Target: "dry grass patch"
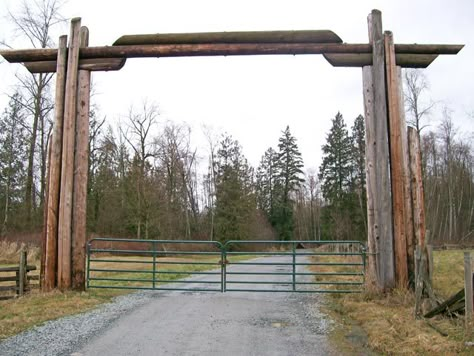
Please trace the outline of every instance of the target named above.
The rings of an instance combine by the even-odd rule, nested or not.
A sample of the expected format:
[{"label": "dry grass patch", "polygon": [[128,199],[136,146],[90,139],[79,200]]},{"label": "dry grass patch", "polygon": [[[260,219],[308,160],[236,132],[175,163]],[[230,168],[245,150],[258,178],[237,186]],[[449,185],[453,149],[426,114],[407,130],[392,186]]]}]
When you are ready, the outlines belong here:
[{"label": "dry grass patch", "polygon": [[[87,311],[103,303],[110,301],[113,297],[131,292],[117,289],[91,289],[86,292],[72,292],[62,293],[58,291],[47,293],[42,293],[35,291],[21,298],[0,301],[0,340],[8,337],[50,320]],[[219,267],[217,263],[220,258],[211,256],[198,256],[190,255],[185,257],[177,256],[173,258],[158,258],[158,264],[160,270],[197,271],[202,271]],[[117,260],[123,262],[104,262],[94,263],[95,267],[111,269],[123,269],[150,270],[150,264],[127,262],[131,260],[138,261],[149,261],[149,257],[132,256],[128,257],[120,256],[101,256],[101,258]],[[124,273],[116,272],[114,278],[150,278],[150,274],[133,273]],[[216,265],[197,265],[193,264],[181,265],[171,265],[159,264],[159,262],[212,262]],[[186,277],[186,274],[162,274],[159,278],[173,280]],[[137,285],[129,282],[110,282],[114,285]],[[237,260],[249,259],[254,256],[237,256]],[[39,260],[32,261],[28,264],[36,263],[39,269]],[[13,250],[19,251],[18,246],[9,248]],[[100,276],[108,273],[102,272],[96,272]],[[17,254],[12,263],[16,264]]]},{"label": "dry grass patch", "polygon": [[[414,294],[409,292],[396,290],[386,296],[372,293],[345,295],[334,295],[327,300],[327,311],[339,324],[335,329],[332,335],[333,341],[340,346],[341,350],[350,353],[356,353],[348,340],[354,327],[361,328],[365,334],[365,342],[370,349],[378,353],[387,354],[426,355],[473,355],[474,349],[465,346],[464,342],[467,341],[464,330],[464,319],[452,319],[440,317],[427,320],[415,320],[414,313]],[[435,266],[434,282],[436,291],[443,296],[447,296],[459,290],[463,284],[463,256],[462,251],[436,251],[434,256]]]},{"label": "dry grass patch", "polygon": [[457,292],[464,287],[464,252],[468,252],[470,250],[444,250],[442,251],[435,251],[433,256],[434,262],[434,269],[433,282],[435,291],[439,293],[442,297],[446,298]]},{"label": "dry grass patch", "polygon": [[[325,284],[317,285],[318,289],[331,290],[341,290],[362,291],[364,279],[363,275],[360,275],[364,270],[362,256],[356,255],[319,255],[315,256],[312,256],[312,263],[319,263],[322,265],[313,265],[309,267],[309,271],[322,274],[315,276],[315,282],[330,283],[335,282],[335,284]],[[316,252],[328,252],[323,248],[316,249]]]},{"label": "dry grass patch", "polygon": [[39,263],[40,259],[40,249],[39,247],[27,245],[23,243],[10,242],[1,239],[0,244],[0,264],[5,265],[17,265],[19,262],[20,251],[25,250],[27,251],[27,258],[29,264],[34,264]]},{"label": "dry grass patch", "polygon": [[33,326],[41,324],[49,320],[56,319],[63,316],[75,314],[89,310],[100,304],[108,301],[115,296],[124,292],[99,291],[101,292],[73,292],[63,293],[56,291],[48,293],[32,293],[20,298],[0,301],[0,340],[16,334],[25,330]]}]

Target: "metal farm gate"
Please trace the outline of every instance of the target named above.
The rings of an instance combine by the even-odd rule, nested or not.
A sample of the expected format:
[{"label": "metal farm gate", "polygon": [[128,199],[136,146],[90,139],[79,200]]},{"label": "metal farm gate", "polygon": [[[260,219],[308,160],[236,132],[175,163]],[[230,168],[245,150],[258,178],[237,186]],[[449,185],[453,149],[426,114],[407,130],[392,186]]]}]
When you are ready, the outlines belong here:
[{"label": "metal farm gate", "polygon": [[229,241],[223,244],[217,241],[161,240],[150,240],[95,238],[87,244],[87,288],[135,289],[179,291],[250,292],[293,292],[316,293],[357,293],[362,291],[365,280],[365,270],[366,252],[364,244],[358,241]]}]

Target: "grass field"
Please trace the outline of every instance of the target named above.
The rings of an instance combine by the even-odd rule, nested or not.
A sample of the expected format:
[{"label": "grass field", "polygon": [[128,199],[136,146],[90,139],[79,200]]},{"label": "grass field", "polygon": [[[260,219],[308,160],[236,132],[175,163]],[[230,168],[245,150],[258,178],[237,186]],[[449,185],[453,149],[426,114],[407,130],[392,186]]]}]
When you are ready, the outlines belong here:
[{"label": "grass field", "polygon": [[[332,339],[339,347],[341,351],[350,354],[357,353],[361,344],[378,353],[385,354],[431,355],[457,355],[461,354],[470,355],[474,354],[474,349],[465,345],[465,341],[472,341],[465,332],[463,319],[440,317],[427,320],[415,320],[414,313],[414,295],[410,292],[396,290],[388,295],[382,295],[366,293],[340,296],[334,295],[327,299],[327,312],[338,322],[332,334]],[[463,287],[463,251],[434,251],[434,287],[437,294],[445,298],[453,294]],[[354,345],[353,340],[359,341],[359,345]]]},{"label": "grass field", "polygon": [[[464,320],[439,317],[428,320],[414,320],[414,295],[409,292],[396,290],[387,295],[365,293],[346,295],[333,295],[326,299],[326,310],[337,322],[331,337],[340,350],[348,354],[359,353],[361,345],[378,353],[385,354],[431,355],[435,354],[450,355],[463,354],[467,355],[474,354],[474,350],[465,346],[464,341],[474,341],[464,334]],[[129,291],[110,289],[90,289],[86,292],[60,292],[42,293],[35,291],[24,297],[0,302],[0,340],[49,320],[86,311]],[[434,251],[434,286],[436,293],[444,298],[458,291],[463,285],[463,251]],[[187,276],[186,271],[201,271],[218,268],[218,256],[189,255],[158,259],[158,273],[154,276],[159,279],[172,281]],[[142,262],[150,261],[150,257],[120,257],[102,256],[101,259],[113,259],[117,262],[98,262],[91,264],[92,268],[115,270],[134,270],[138,272],[113,272],[113,278],[122,279],[150,279],[151,264]],[[18,254],[13,246],[0,246],[0,264],[15,264]],[[346,272],[358,267],[312,266],[313,271],[328,272],[335,271]],[[359,262],[359,257],[342,258],[336,255],[318,262]],[[145,282],[103,281],[112,285],[121,285],[136,286]],[[29,253],[29,264],[36,263],[39,269],[38,253],[33,248]],[[111,277],[109,272],[94,272],[95,277]],[[351,281],[360,277],[346,276],[342,281]],[[169,265],[164,262],[187,262],[187,264]],[[232,259],[247,259],[257,256],[239,256]],[[181,273],[161,273],[166,271],[183,272]],[[319,277],[320,281],[330,277]],[[207,265],[197,263],[213,263]],[[354,339],[359,345],[355,346]]]},{"label": "grass field", "polygon": [[[64,293],[57,291],[49,293],[41,293],[37,289],[21,298],[0,301],[0,340],[1,340],[49,320],[90,310],[100,304],[110,301],[113,297],[131,292],[131,290],[109,289],[91,289],[86,292],[68,292]],[[158,258],[158,272],[155,276],[156,279],[171,281],[189,276],[189,272],[195,272],[218,268],[219,256],[186,255],[188,256],[177,256],[173,258]],[[101,256],[100,259],[112,259],[118,262],[97,262],[91,264],[91,268],[97,268],[111,270],[136,270],[137,272],[130,273],[126,272],[94,272],[94,277],[110,277],[118,279],[149,279],[152,265],[143,262],[150,261],[150,257],[130,256],[131,257]],[[1,265],[17,264],[18,252],[23,246],[0,246],[0,260]],[[112,286],[126,286],[130,287],[143,285],[150,286],[149,282],[103,281],[100,283]],[[28,264],[36,264],[39,271],[39,255],[35,249],[30,249],[29,254]],[[236,256],[232,260],[241,260],[256,257],[254,256]],[[171,265],[164,262],[184,262],[187,264]],[[178,272],[180,273],[165,273],[170,271]],[[207,265],[198,263],[211,263]]]}]

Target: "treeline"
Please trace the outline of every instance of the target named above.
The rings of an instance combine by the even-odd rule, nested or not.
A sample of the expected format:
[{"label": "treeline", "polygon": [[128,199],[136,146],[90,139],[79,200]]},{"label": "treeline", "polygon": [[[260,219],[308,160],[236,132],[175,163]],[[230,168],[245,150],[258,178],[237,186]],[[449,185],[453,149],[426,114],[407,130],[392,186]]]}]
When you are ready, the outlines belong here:
[{"label": "treeline", "polygon": [[[199,152],[191,143],[191,130],[187,125],[160,121],[157,106],[145,103],[139,110],[131,109],[125,121],[117,127],[107,126],[104,119],[99,119],[96,110],[91,110],[90,127],[90,150],[88,196],[88,228],[90,232],[101,235],[143,238],[227,240],[234,239],[326,239],[365,238],[365,183],[363,177],[363,157],[364,147],[363,117],[356,119],[357,134],[349,136],[340,113],[335,117],[327,143],[323,148],[325,158],[319,175],[303,172],[304,163],[295,138],[287,126],[273,148],[269,148],[263,155],[260,164],[256,169],[249,164],[238,141],[225,133],[217,139],[208,134],[208,152]],[[0,117],[0,194],[1,234],[41,230],[43,222],[43,198],[46,187],[46,144],[35,151],[34,178],[32,188],[35,193],[33,200],[28,199],[28,160],[32,137],[32,119],[23,102],[24,98],[18,93],[12,96],[9,105]],[[28,219],[29,208],[34,212],[32,219]]]},{"label": "treeline", "polygon": [[[108,126],[95,108],[91,111],[88,198],[88,232],[100,235],[145,238],[219,240],[240,239],[351,239],[366,240],[365,137],[363,116],[357,117],[349,132],[340,112],[332,120],[332,126],[322,147],[322,163],[318,170],[303,171],[304,163],[295,138],[288,127],[284,128],[274,146],[265,151],[257,168],[249,164],[238,141],[226,133],[217,139],[208,133],[208,149],[199,151],[191,142],[191,130],[187,125],[160,121],[157,106],[144,104],[139,110],[130,110],[125,121],[116,127]],[[42,231],[44,199],[47,186],[47,150],[51,129],[51,118],[53,111],[52,74],[17,74],[18,81],[5,108],[0,109],[0,237],[22,232]],[[434,104],[422,100],[428,86],[422,72],[405,70],[405,96],[409,122],[421,135],[427,226],[434,242],[471,243],[474,232],[474,179],[473,138],[462,134],[454,125],[449,109],[443,112],[441,124],[428,131],[423,121],[434,108]],[[9,18],[20,36],[37,48],[55,47],[50,35],[51,28],[65,19],[60,14],[60,2],[37,1],[23,4],[19,11],[9,12]]]},{"label": "treeline", "polygon": [[[304,171],[304,163],[295,138],[287,126],[275,140],[275,146],[268,148],[255,168],[249,164],[238,141],[225,133],[216,138],[208,133],[207,151],[199,151],[191,142],[192,131],[187,125],[160,121],[157,105],[144,103],[139,109],[131,109],[124,121],[116,127],[108,126],[95,110],[91,110],[90,131],[90,152],[88,192],[88,228],[90,233],[106,236],[171,239],[230,240],[265,239],[296,240],[365,240],[367,232],[366,210],[364,118],[358,115],[349,131],[340,112],[335,116],[322,149],[322,162],[318,173],[313,170]],[[474,229],[474,166],[472,141],[461,138],[447,112],[440,126],[422,136],[427,225],[435,242],[469,242]],[[28,189],[29,162],[32,134],[32,116],[23,103],[24,98],[16,92],[0,117],[0,201],[1,235],[27,231],[41,231],[46,157],[41,145],[35,153],[33,183],[34,200],[29,200]],[[33,214],[28,218],[30,208]]]},{"label": "treeline", "polygon": [[221,134],[217,139],[208,133],[208,152],[199,152],[191,143],[191,130],[187,125],[160,121],[156,105],[145,104],[138,110],[130,110],[127,119],[116,130],[93,117],[91,121],[91,144],[88,205],[88,222],[90,231],[100,235],[143,238],[219,240],[277,239],[281,240],[302,239],[366,239],[365,217],[364,128],[362,115],[356,119],[351,135],[347,132],[341,113],[335,116],[327,144],[323,147],[324,157],[320,175],[303,172],[304,163],[295,138],[287,126],[283,131],[274,148],[267,148],[257,168],[252,167],[244,155],[241,145],[230,134]]}]

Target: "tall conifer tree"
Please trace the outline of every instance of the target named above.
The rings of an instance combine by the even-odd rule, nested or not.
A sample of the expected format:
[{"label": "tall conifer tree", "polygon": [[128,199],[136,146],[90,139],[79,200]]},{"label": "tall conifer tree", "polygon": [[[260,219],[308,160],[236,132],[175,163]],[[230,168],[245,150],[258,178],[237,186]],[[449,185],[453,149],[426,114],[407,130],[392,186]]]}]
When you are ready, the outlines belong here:
[{"label": "tall conifer tree", "polygon": [[222,242],[230,240],[242,240],[249,239],[251,228],[251,219],[255,210],[255,200],[253,192],[252,169],[248,164],[246,159],[242,153],[242,149],[238,141],[234,140],[230,136],[226,136],[222,140],[218,149],[215,165],[216,189],[215,228],[215,236]]},{"label": "tall conifer tree", "polygon": [[293,235],[293,208],[294,200],[292,194],[296,192],[304,181],[303,177],[303,159],[296,142],[296,138],[292,135],[288,126],[287,126],[279,140],[277,159],[278,177],[275,187],[277,202],[273,220],[281,240],[290,240]]},{"label": "tall conifer tree", "polygon": [[328,135],[326,144],[322,146],[323,156],[323,161],[320,169],[319,178],[322,183],[322,190],[324,198],[331,204],[339,202],[342,198],[344,193],[349,191],[352,181],[353,167],[352,163],[353,151],[351,140],[346,127],[342,114],[338,112],[332,120],[332,126]]}]

